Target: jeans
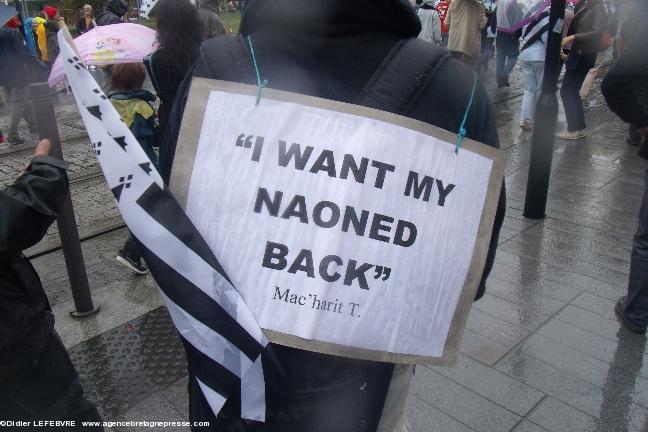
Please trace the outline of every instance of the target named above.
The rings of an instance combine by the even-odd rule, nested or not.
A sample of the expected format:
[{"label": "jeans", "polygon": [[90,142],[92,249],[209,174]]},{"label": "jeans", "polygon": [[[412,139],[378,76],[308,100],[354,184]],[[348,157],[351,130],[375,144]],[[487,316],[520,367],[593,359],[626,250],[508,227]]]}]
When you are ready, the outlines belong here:
[{"label": "jeans", "polygon": [[507,81],[517,61],[519,53],[519,43],[518,39],[514,38],[510,35],[506,34],[498,33],[496,40],[497,55],[496,62],[496,77],[498,81]]},{"label": "jeans", "polygon": [[596,57],[584,56],[572,62],[568,59],[567,65],[560,93],[564,108],[567,122],[567,131],[572,132],[582,130],[586,128],[585,115],[582,100],[580,96],[580,90],[586,77],[588,72],[594,65]]},{"label": "jeans", "polygon": [[623,307],[623,311],[630,322],[644,328],[648,325],[648,168],[645,174],[645,183],[644,194],[639,216],[639,222],[637,230],[633,240],[633,246],[631,254],[631,262],[627,296]]},{"label": "jeans", "polygon": [[544,70],[544,61],[524,61],[522,64],[522,70],[524,74],[525,82],[525,89],[522,103],[521,118],[522,121],[533,121],[535,114],[535,107],[538,99],[541,93]]},{"label": "jeans", "polygon": [[448,44],[449,34],[447,31],[446,33],[442,33],[442,45],[443,47],[447,47]]}]

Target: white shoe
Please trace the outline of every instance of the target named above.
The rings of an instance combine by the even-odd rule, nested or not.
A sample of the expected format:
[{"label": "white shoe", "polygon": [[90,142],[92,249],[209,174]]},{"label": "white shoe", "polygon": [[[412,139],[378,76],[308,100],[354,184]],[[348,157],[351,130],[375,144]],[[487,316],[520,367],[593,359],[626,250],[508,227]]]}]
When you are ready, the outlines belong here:
[{"label": "white shoe", "polygon": [[578,140],[586,137],[584,130],[577,130],[579,131],[568,132],[570,131],[565,131],[561,132],[556,135],[558,138],[566,140]]}]

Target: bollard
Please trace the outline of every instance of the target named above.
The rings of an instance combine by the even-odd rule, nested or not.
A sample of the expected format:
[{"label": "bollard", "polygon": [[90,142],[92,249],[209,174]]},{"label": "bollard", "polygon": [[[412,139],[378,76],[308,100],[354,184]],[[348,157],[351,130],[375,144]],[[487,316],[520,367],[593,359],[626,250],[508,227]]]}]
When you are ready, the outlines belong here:
[{"label": "bollard", "polygon": [[552,0],[550,14],[550,23],[546,50],[545,69],[541,95],[536,106],[536,115],[532,138],[532,145],[523,216],[533,219],[543,219],[545,216],[555,137],[558,111],[557,86],[561,68],[561,55],[562,31],[564,20],[565,0]]},{"label": "bollard", "polygon": [[[65,201],[58,215],[57,223],[74,302],[76,310],[69,313],[75,318],[82,318],[98,312],[100,306],[94,306],[91,295],[73,208],[69,190]],[[49,87],[48,83],[37,83],[29,85],[29,95],[35,121],[40,139],[48,138],[52,143],[51,155],[63,159],[61,144]]]}]

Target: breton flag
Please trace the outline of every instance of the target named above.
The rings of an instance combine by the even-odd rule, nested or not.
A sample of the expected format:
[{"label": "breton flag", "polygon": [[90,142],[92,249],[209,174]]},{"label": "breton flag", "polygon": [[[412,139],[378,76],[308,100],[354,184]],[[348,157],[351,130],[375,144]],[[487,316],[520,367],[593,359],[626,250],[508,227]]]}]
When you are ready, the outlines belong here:
[{"label": "breton flag", "polygon": [[123,218],[131,232],[141,246],[142,252],[186,349],[189,370],[193,372],[204,395],[216,416],[230,395],[241,394],[241,418],[265,422],[265,383],[261,355],[267,352],[267,340],[255,319],[203,238],[163,183],[162,179],[132,134],[90,73],[86,69],[66,38],[67,28],[58,32],[58,40],[66,74],[100,165]]},{"label": "breton flag", "polygon": [[149,15],[154,6],[156,5],[159,0],[142,0],[140,6],[139,14],[140,16],[146,18],[144,19],[149,19]]}]

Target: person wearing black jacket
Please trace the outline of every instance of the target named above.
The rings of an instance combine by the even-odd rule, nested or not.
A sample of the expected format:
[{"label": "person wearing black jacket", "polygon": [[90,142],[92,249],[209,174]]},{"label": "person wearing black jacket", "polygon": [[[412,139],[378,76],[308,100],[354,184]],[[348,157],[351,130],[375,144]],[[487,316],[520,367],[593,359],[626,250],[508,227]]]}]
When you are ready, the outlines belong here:
[{"label": "person wearing black jacket", "polygon": [[7,132],[7,139],[10,144],[20,144],[25,141],[18,135],[18,127],[23,116],[28,123],[30,131],[34,129],[29,112],[26,108],[27,94],[27,86],[31,81],[31,72],[30,65],[36,62],[26,47],[23,36],[17,28],[0,28],[0,85],[8,91],[11,102],[11,114],[9,126]]},{"label": "person wearing black jacket", "polygon": [[66,196],[68,185],[65,162],[48,155],[52,143],[44,139],[36,147],[32,161],[16,182],[0,192],[0,366],[0,419],[17,421],[52,420],[78,420],[77,425],[65,430],[103,430],[103,427],[82,429],[80,420],[102,421],[98,411],[85,397],[76,372],[67,352],[54,328],[54,317],[37,273],[21,252],[39,242],[53,221]]},{"label": "person wearing black jacket", "polygon": [[96,26],[101,26],[122,23],[123,21],[123,16],[127,13],[128,9],[128,3],[124,0],[109,0],[105,7],[103,11],[99,13],[95,19]]},{"label": "person wearing black jacket", "polygon": [[[257,63],[263,79],[267,79],[271,88],[350,103],[358,102],[366,85],[393,49],[415,40],[421,29],[420,22],[410,4],[404,0],[252,0],[246,5],[239,29],[243,37],[252,36]],[[240,419],[240,398],[231,396],[216,419],[190,371],[189,392],[191,421],[210,421],[210,428],[193,430],[228,431],[280,431],[339,432],[376,431],[381,420],[394,368],[393,364],[358,360],[315,353],[272,344],[272,350],[288,375],[280,383],[287,396],[280,400],[267,396],[267,424],[252,424]],[[434,75],[422,73],[419,96],[404,115],[451,131],[457,131],[469,100],[475,75],[473,70],[456,60],[445,57]],[[251,66],[242,71],[240,65],[251,65],[250,59],[238,61],[223,55],[222,43],[238,36],[216,37],[203,43],[196,64],[180,86],[168,125],[167,138],[160,151],[161,174],[167,183],[170,177],[180,125],[191,77],[204,77],[256,84],[256,77]],[[478,82],[476,95],[466,123],[467,136],[490,146],[500,147],[492,105],[483,87]],[[484,294],[486,278],[493,264],[499,231],[504,217],[505,196],[502,192],[485,269],[478,297]],[[426,52],[447,54],[446,50],[421,41]],[[389,404],[391,410],[401,412],[406,399],[401,395],[397,403]],[[410,69],[414,59],[404,59],[401,67]],[[397,98],[406,91],[393,89],[391,95]],[[241,52],[247,53],[244,42],[239,39]],[[395,89],[400,80],[394,80]]]},{"label": "person wearing black jacket", "polygon": [[[643,142],[640,146],[639,155],[648,160],[648,150],[646,140],[648,136],[648,55],[646,48],[648,41],[648,27],[644,24],[633,26],[635,32],[615,64],[603,80],[602,91],[610,109],[624,121],[631,124],[643,136]],[[648,169],[645,176],[646,183],[643,200],[639,215],[639,223],[633,242],[627,295],[617,302],[615,312],[627,328],[635,332],[644,333],[648,325]],[[642,1],[629,20],[643,20],[648,12],[648,5]]]},{"label": "person wearing black jacket", "polygon": [[559,138],[569,140],[576,140],[584,138],[586,126],[584,108],[580,94],[580,90],[589,71],[595,64],[598,52],[601,48],[601,41],[608,24],[608,17],[602,0],[581,0],[575,8],[575,15],[571,22],[567,37],[563,39],[563,45],[572,44],[565,62],[565,72],[560,91],[565,113],[567,125],[566,130],[557,134]]}]

